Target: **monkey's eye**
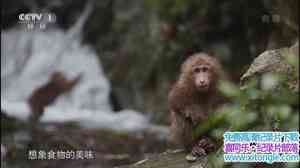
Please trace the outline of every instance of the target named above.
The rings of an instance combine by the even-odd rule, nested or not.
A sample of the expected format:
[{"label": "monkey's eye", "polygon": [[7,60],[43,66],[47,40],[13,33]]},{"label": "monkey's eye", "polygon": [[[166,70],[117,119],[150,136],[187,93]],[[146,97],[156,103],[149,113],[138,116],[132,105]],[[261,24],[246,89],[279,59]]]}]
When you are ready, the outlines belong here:
[{"label": "monkey's eye", "polygon": [[194,73],[198,73],[201,72],[201,68],[199,67],[195,67],[193,70]]},{"label": "monkey's eye", "polygon": [[207,72],[208,71],[208,67],[202,67],[202,72]]}]

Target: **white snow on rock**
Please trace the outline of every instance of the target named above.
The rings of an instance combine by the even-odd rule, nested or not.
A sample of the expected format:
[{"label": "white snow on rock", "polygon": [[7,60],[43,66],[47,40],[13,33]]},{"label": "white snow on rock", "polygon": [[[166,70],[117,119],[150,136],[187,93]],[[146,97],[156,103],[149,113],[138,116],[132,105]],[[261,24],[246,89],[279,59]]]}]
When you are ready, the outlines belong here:
[{"label": "white snow on rock", "polygon": [[71,79],[81,74],[82,77],[79,83],[75,86],[71,92],[60,96],[53,104],[46,108],[45,112],[41,119],[42,122],[54,122],[77,121],[85,127],[95,127],[108,128],[116,130],[125,130],[129,131],[143,129],[149,125],[148,118],[140,113],[130,110],[124,110],[117,113],[113,112],[110,105],[108,97],[109,97],[110,85],[101,68],[101,64],[95,52],[91,47],[82,45],[79,38],[70,37],[69,34],[59,29],[54,28],[44,31],[27,31],[21,28],[15,28],[1,32],[1,94],[1,107],[7,114],[23,120],[27,120],[30,114],[30,110],[27,104],[28,99],[33,90],[46,83],[53,72],[60,71],[64,73],[67,78]]}]

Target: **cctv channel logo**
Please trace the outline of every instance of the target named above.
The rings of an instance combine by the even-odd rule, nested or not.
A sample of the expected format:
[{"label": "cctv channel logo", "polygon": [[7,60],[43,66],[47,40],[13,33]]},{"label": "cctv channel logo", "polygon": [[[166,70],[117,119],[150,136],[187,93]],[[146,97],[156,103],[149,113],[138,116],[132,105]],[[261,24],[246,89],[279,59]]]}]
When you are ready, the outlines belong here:
[{"label": "cctv channel logo", "polygon": [[30,30],[35,28],[44,29],[45,29],[48,24],[51,23],[55,23],[56,21],[56,15],[53,13],[20,13],[18,16],[19,23],[23,24]]}]

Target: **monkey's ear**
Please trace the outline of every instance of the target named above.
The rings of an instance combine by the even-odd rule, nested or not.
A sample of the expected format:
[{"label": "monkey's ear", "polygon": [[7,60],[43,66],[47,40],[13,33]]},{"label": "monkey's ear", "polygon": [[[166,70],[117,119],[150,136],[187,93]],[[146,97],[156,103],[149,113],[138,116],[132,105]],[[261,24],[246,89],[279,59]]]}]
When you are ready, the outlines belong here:
[{"label": "monkey's ear", "polygon": [[186,65],[189,57],[186,57],[185,61],[182,63],[180,67],[180,71],[181,73],[185,71],[183,70],[185,70],[187,65]]},{"label": "monkey's ear", "polygon": [[186,67],[185,63],[186,62],[182,63],[180,67],[180,71],[181,73],[184,72],[185,67]]},{"label": "monkey's ear", "polygon": [[195,55],[190,55],[186,57],[185,56],[185,60],[181,65],[181,72],[188,71],[191,66],[192,65],[193,65],[194,60],[195,62],[196,55],[194,54]]}]

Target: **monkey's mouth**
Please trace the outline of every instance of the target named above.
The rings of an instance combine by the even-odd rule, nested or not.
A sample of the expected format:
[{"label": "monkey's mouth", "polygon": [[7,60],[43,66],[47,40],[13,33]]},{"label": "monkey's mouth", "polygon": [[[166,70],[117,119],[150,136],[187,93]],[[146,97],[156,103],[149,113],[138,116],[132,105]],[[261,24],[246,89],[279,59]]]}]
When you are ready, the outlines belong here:
[{"label": "monkey's mouth", "polygon": [[197,88],[199,91],[205,91],[209,89],[209,85],[204,84],[202,85],[198,85]]}]

